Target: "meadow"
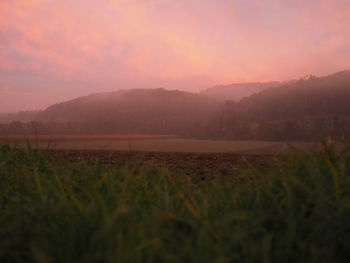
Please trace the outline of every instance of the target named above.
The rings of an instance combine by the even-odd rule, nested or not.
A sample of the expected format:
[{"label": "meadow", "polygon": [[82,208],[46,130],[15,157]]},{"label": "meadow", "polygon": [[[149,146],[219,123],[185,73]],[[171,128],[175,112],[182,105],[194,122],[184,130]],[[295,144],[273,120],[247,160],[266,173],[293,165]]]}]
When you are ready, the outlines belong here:
[{"label": "meadow", "polygon": [[321,150],[305,152],[292,147],[290,155],[270,157],[268,168],[261,169],[247,162],[245,167],[222,176],[198,178],[197,173],[186,173],[186,168],[173,172],[159,164],[141,162],[131,154],[123,164],[107,164],[97,159],[88,162],[83,156],[74,161],[52,155],[50,151],[27,148],[17,149],[9,145],[1,145],[0,153],[0,262],[202,262],[350,262],[350,153],[348,144],[342,151],[336,150],[331,143],[324,142]]},{"label": "meadow", "polygon": [[[187,138],[183,138],[173,135],[36,135],[10,135],[6,136],[0,136],[0,142],[7,143],[19,147],[26,147],[28,142],[33,145],[39,148],[44,148],[71,150],[107,150],[124,151],[147,152],[183,152],[206,153],[220,153],[224,152],[242,154],[278,154],[287,153],[290,148],[286,142],[256,141],[211,140],[204,140]],[[307,143],[295,142],[290,144],[304,150],[310,149],[314,147],[314,143]]]}]

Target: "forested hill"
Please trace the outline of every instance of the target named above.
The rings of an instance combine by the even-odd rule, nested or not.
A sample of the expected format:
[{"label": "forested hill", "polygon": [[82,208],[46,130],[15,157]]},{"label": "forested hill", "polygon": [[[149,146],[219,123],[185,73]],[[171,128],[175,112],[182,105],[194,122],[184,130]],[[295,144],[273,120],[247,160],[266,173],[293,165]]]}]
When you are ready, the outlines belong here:
[{"label": "forested hill", "polygon": [[350,135],[350,71],[343,71],[335,74],[319,78],[311,76],[306,79],[302,79],[296,82],[275,88],[268,89],[241,100],[238,103],[232,102],[226,104],[223,111],[222,118],[226,120],[223,123],[223,128],[227,134],[234,137],[275,138],[279,137],[291,138],[308,138],[314,135],[329,134],[340,136]]},{"label": "forested hill", "polygon": [[18,111],[20,112],[12,113],[0,113],[0,123],[10,123],[14,121],[27,122],[29,122],[35,120],[36,117],[39,112],[40,111]]},{"label": "forested hill", "polygon": [[78,98],[70,101],[56,104],[37,114],[36,121],[43,123],[53,122],[58,123],[74,123],[85,125],[83,129],[89,129],[98,132],[107,132],[109,133],[126,132],[168,133],[176,134],[185,132],[193,126],[201,124],[214,117],[217,113],[219,106],[216,102],[201,95],[193,93],[180,91],[173,91],[162,89],[139,89],[137,90],[126,90],[114,92],[93,94],[88,96]]},{"label": "forested hill", "polygon": [[35,124],[23,121],[11,122],[7,124],[0,124],[0,134],[19,134],[32,133],[35,125],[35,132],[57,134],[63,133],[70,134],[85,134],[89,133],[100,134],[136,133],[159,134],[172,134],[204,138],[267,140],[314,140],[323,135],[330,135],[336,138],[350,137],[350,71],[344,71],[324,77],[309,77],[258,92],[237,102],[235,100],[220,102],[205,95],[181,91],[160,89],[149,89],[127,90],[105,93],[94,94],[69,101],[53,105],[42,111],[36,112],[23,112],[19,115],[13,114],[12,118],[20,116],[26,119],[34,117]]},{"label": "forested hill", "polygon": [[237,101],[243,98],[266,89],[278,86],[282,83],[279,82],[253,82],[249,83],[237,83],[226,85],[221,85],[212,87],[205,90],[201,92],[201,94],[216,100],[220,102],[225,102],[230,100]]},{"label": "forested hill", "polygon": [[291,84],[276,88],[267,89],[251,96],[243,99],[237,103],[237,110],[240,116],[244,117],[250,120],[280,120],[310,116],[335,114],[336,115],[350,115],[350,71],[344,71],[325,77],[317,78],[312,76],[307,79],[301,80]]}]

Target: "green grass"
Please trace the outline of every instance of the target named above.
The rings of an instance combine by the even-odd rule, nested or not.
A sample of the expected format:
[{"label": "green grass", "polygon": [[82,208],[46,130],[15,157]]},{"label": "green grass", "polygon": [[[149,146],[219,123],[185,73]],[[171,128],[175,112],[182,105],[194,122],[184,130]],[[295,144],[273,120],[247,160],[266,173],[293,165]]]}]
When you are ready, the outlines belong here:
[{"label": "green grass", "polygon": [[17,150],[5,145],[0,150],[0,262],[152,262],[319,262],[350,262],[350,152],[338,153],[326,142],[322,151],[307,154],[296,149],[292,155],[276,159],[271,170],[262,172],[252,168],[239,176],[251,179],[235,184],[224,178],[197,182],[191,177],[171,174],[167,170],[153,166],[135,166],[132,162],[124,167],[108,167],[100,164],[64,163],[51,160],[45,151],[28,150]]}]

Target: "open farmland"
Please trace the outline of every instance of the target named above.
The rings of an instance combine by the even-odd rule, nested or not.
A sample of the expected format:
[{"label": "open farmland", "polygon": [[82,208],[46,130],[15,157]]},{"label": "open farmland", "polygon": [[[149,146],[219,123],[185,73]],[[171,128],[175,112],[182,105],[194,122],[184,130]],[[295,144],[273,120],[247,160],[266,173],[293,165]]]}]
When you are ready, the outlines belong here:
[{"label": "open farmland", "polygon": [[[270,158],[269,167],[257,165],[257,160],[263,161],[264,156],[246,155],[248,163],[255,160],[254,166],[247,164],[244,169],[239,169],[238,164],[245,164],[240,155],[225,153],[149,153],[102,151],[45,150],[15,149],[7,145],[0,145],[0,226],[0,262],[209,262],[349,262],[350,256],[349,214],[350,162],[349,150],[338,154],[332,145],[325,144],[319,152],[305,153],[295,150],[293,154]],[[205,167],[209,167],[205,175],[216,174],[225,162],[226,176],[215,176],[206,181],[203,174]]]},{"label": "open farmland", "polygon": [[[0,137],[2,141],[19,148],[27,148],[29,143],[30,148],[48,149],[52,160],[73,163],[86,162],[93,164],[97,162],[118,167],[131,165],[141,167],[146,164],[164,168],[175,174],[185,174],[200,180],[226,176],[230,177],[234,181],[240,181],[242,176],[236,177],[250,166],[260,169],[264,169],[270,166],[272,156],[290,153],[291,147],[287,143],[275,142],[249,141],[209,140],[201,140],[181,138],[170,135],[55,135],[44,135],[32,136],[16,136]],[[312,148],[312,144],[298,143],[292,145],[307,150]]]},{"label": "open farmland", "polygon": [[[290,149],[289,145],[284,142],[252,141],[213,140],[204,140],[181,138],[171,135],[66,135],[12,136],[0,136],[0,142],[7,143],[21,147],[25,147],[29,143],[34,147],[67,150],[102,150],[146,152],[177,152],[210,153],[225,153],[248,154],[282,154],[287,153]],[[292,143],[290,144],[304,150],[312,149],[313,144],[309,143]]]}]

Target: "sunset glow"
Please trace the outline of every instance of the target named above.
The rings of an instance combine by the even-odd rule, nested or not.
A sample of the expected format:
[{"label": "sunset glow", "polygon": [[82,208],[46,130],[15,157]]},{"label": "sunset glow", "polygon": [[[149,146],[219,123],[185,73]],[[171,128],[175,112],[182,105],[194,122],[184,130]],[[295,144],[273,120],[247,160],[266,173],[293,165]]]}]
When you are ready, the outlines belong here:
[{"label": "sunset glow", "polygon": [[53,103],[91,93],[130,88],[165,88],[197,91],[218,84],[249,81],[289,80],[306,74],[323,75],[350,68],[350,0],[344,0],[199,0],[42,0],[0,0],[0,112],[35,109],[43,108]]}]

